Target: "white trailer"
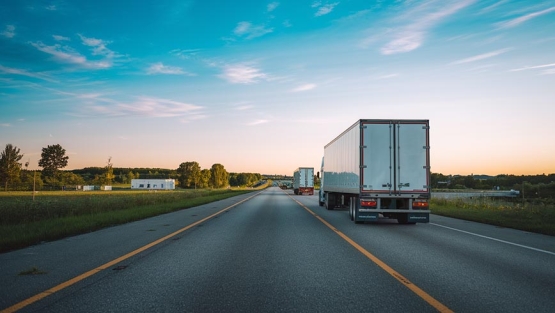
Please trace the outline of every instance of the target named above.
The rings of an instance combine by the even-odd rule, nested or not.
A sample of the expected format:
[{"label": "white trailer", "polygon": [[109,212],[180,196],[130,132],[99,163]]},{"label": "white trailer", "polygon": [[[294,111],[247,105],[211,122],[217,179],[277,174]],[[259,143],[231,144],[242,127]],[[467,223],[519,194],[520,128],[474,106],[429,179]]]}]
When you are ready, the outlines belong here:
[{"label": "white trailer", "polygon": [[383,120],[361,119],[324,147],[324,155],[321,172],[320,206],[325,206],[329,210],[339,207],[348,206],[350,219],[355,222],[376,221],[381,217],[397,219],[400,224],[412,224],[418,222],[429,222],[430,176],[429,120]]},{"label": "white trailer", "polygon": [[175,190],[175,179],[132,179],[131,184],[131,189],[135,189],[156,190]]},{"label": "white trailer", "polygon": [[305,195],[303,194],[314,195],[314,168],[310,167],[300,167],[294,171],[293,180],[293,190],[295,195]]}]

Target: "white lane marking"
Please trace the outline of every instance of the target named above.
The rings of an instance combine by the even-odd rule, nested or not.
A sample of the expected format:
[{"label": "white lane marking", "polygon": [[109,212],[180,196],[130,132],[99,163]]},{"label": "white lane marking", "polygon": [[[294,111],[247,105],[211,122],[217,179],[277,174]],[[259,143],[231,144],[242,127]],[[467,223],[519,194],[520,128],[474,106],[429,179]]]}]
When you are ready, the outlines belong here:
[{"label": "white lane marking", "polygon": [[469,232],[454,228],[433,223],[429,223],[429,224],[460,232],[491,240],[501,242],[507,244],[516,246],[532,250],[539,252],[541,252],[555,256],[555,253],[553,252],[548,251],[535,248],[519,244],[490,237]]}]

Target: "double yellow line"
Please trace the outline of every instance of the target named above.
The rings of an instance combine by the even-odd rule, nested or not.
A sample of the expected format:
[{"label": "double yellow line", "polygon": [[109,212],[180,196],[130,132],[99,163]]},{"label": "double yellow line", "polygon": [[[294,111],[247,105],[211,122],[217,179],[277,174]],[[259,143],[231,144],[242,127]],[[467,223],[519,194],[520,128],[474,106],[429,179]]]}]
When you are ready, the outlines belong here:
[{"label": "double yellow line", "polygon": [[206,221],[238,205],[247,201],[264,191],[260,191],[253,195],[225,208],[211,215],[189,225],[161,238],[142,247],[128,253],[111,261],[62,283],[54,287],[44,291],[3,310],[0,313],[8,313],[15,312],[50,295],[55,293],[87,278],[111,267],[142,252],[159,244],[181,233]]},{"label": "double yellow line", "polygon": [[406,278],[382,261],[376,257],[354,241],[311,210],[306,206],[288,194],[288,196],[325,225],[346,241],[361,253],[409,289],[440,312],[454,312],[417,286],[412,283]]}]

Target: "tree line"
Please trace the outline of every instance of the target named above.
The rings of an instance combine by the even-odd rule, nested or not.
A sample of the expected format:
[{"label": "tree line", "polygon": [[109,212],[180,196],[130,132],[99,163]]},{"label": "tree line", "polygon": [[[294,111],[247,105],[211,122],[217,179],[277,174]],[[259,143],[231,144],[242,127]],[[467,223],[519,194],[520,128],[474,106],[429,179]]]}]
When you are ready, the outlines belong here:
[{"label": "tree line", "polygon": [[16,190],[62,189],[66,186],[76,186],[89,184],[94,185],[130,184],[132,179],[144,178],[149,179],[176,179],[180,188],[223,188],[228,186],[249,187],[262,180],[262,175],[254,173],[228,173],[223,164],[214,164],[210,169],[201,169],[199,163],[195,161],[181,163],[177,169],[148,168],[114,168],[111,156],[104,167],[90,167],[67,171],[61,170],[67,166],[69,158],[66,154],[66,150],[58,144],[42,148],[41,158],[38,163],[42,170],[36,171],[27,170],[30,162],[20,163],[24,156],[20,149],[8,143],[0,155],[0,181],[3,185],[5,192],[9,189]]}]

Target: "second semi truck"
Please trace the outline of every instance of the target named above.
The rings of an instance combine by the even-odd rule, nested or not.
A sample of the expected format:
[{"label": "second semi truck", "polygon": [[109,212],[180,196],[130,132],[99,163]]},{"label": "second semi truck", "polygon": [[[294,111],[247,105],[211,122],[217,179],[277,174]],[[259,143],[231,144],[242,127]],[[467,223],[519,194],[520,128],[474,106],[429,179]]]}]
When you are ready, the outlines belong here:
[{"label": "second semi truck", "polygon": [[294,171],[293,180],[293,190],[295,195],[301,195],[305,194],[312,195],[314,194],[314,168],[310,167],[300,167]]},{"label": "second semi truck", "polygon": [[319,204],[331,210],[337,207],[348,206],[350,219],[355,222],[376,221],[381,217],[396,219],[400,224],[413,224],[417,222],[429,222],[430,172],[429,120],[389,120],[361,119],[324,147],[324,157],[322,161],[322,172]]}]

